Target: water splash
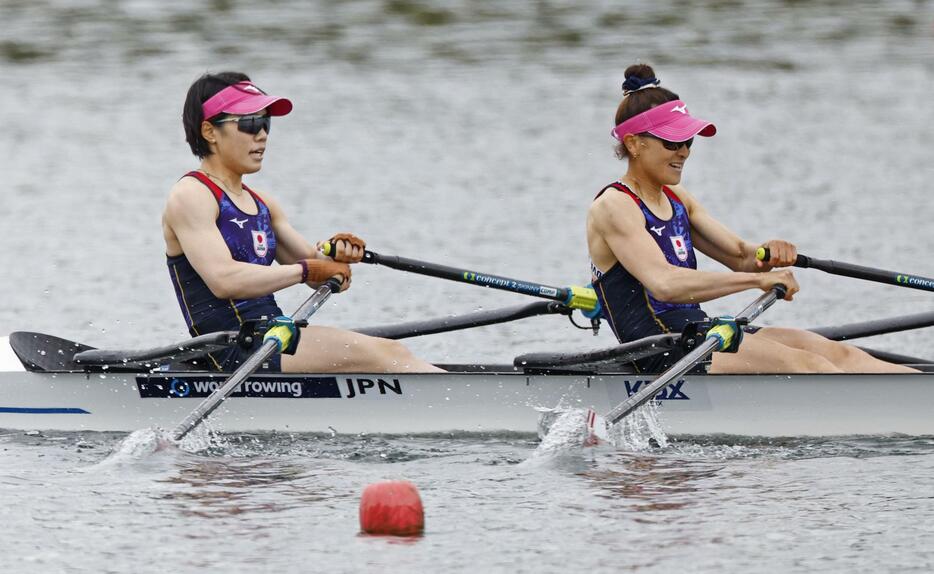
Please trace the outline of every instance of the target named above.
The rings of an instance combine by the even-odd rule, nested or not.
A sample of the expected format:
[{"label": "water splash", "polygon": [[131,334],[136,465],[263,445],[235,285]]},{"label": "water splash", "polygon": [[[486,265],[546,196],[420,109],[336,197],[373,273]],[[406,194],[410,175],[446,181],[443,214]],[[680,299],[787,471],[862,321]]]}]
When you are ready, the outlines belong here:
[{"label": "water splash", "polygon": [[541,441],[531,457],[549,457],[577,450],[583,447],[606,443],[620,449],[636,452],[641,452],[669,447],[669,441],[658,419],[658,404],[654,401],[650,401],[617,423],[611,425],[601,416],[588,409],[572,408],[539,409],[538,435]]},{"label": "water splash", "polygon": [[222,452],[231,446],[228,440],[224,435],[213,428],[210,423],[210,419],[206,419],[175,444],[180,449],[186,452],[193,453],[213,453]]},{"label": "water splash", "polygon": [[531,458],[551,458],[579,450],[590,441],[591,435],[588,419],[591,412],[587,409],[573,408],[575,409],[540,409],[539,430],[540,443],[532,454]]},{"label": "water splash", "polygon": [[92,466],[89,470],[96,470],[133,464],[146,459],[161,451],[170,451],[177,448],[169,433],[161,429],[155,428],[136,430],[123,438],[106,458]]},{"label": "water splash", "polygon": [[150,428],[137,430],[127,435],[115,445],[113,449],[107,457],[90,468],[94,469],[111,468],[139,463],[159,454],[166,453],[201,453],[225,449],[228,445],[224,436],[214,430],[207,423],[203,423],[188,434],[180,441],[173,440],[171,432],[160,428]]},{"label": "water splash", "polygon": [[657,401],[649,401],[644,405],[640,407],[617,423],[608,425],[608,441],[617,448],[639,452],[668,447],[669,441],[659,421],[658,416],[659,407]]}]

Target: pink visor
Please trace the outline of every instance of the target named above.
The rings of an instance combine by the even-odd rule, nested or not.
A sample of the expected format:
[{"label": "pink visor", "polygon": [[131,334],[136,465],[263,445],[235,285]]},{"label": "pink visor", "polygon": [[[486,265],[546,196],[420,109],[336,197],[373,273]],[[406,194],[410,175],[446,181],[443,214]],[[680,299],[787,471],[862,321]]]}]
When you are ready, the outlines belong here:
[{"label": "pink visor", "polygon": [[638,134],[647,132],[664,140],[675,142],[682,142],[692,138],[697,135],[708,137],[715,135],[716,129],[714,124],[690,116],[684,102],[680,100],[675,100],[659,105],[628,119],[614,128],[611,133],[616,139],[621,141],[626,134]]},{"label": "pink visor", "polygon": [[225,88],[207,100],[202,106],[204,119],[208,120],[222,113],[237,115],[246,115],[255,113],[268,108],[269,116],[281,116],[290,113],[293,107],[291,101],[283,97],[269,96],[250,82],[244,81]]}]

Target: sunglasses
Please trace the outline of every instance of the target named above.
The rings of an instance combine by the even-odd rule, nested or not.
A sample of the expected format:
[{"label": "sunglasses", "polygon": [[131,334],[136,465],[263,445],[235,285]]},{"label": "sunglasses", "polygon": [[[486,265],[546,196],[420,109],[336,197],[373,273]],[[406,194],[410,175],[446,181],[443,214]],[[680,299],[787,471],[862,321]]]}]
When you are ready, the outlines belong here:
[{"label": "sunglasses", "polygon": [[691,148],[694,137],[682,142],[672,142],[658,137],[650,133],[646,132],[638,135],[651,138],[660,142],[666,150],[673,151],[678,151],[682,146],[686,146],[689,150]]},{"label": "sunglasses", "polygon": [[271,117],[268,115],[250,115],[246,116],[231,117],[210,121],[216,125],[227,122],[237,122],[238,131],[253,135],[257,135],[261,130],[265,130],[268,136],[271,128]]}]

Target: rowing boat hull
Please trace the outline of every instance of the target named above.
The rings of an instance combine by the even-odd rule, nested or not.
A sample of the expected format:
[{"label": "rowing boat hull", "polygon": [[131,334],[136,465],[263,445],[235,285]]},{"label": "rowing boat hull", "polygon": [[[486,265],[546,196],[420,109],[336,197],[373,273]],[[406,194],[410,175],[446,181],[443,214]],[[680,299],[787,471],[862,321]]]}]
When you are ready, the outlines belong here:
[{"label": "rowing boat hull", "polygon": [[[536,432],[540,408],[590,407],[603,414],[645,383],[646,378],[628,374],[584,376],[507,373],[446,373],[442,374],[268,375],[254,376],[212,415],[211,427],[224,432],[257,431],[369,433],[495,432],[502,431]],[[687,375],[658,394],[662,427],[670,434],[725,434],[771,436],[814,436],[883,434],[934,435],[934,374],[866,375]],[[0,429],[127,431],[150,427],[174,428],[224,377],[205,373],[107,374],[21,372],[0,372]]]}]

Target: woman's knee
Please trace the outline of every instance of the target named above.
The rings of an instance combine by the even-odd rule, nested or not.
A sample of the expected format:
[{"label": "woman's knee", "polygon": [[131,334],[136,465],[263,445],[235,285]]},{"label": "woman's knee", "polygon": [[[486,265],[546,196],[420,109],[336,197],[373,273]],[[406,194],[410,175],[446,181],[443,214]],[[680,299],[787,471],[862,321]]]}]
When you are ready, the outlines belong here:
[{"label": "woman's knee", "polygon": [[858,348],[847,344],[836,342],[830,342],[826,356],[837,365],[843,367],[847,365],[857,363],[865,359],[867,354]]},{"label": "woman's knee", "polygon": [[380,338],[373,338],[373,344],[379,347],[383,354],[390,356],[406,356],[411,354],[408,348],[402,343],[396,340]]},{"label": "woman's knee", "polygon": [[719,373],[790,373],[794,374],[813,373],[830,373],[843,371],[832,362],[819,354],[785,345],[776,341],[756,335],[750,336],[736,355],[715,353],[712,372]]},{"label": "woman's knee", "polygon": [[795,356],[794,361],[802,368],[797,372],[804,373],[837,373],[844,371],[831,360],[821,354],[800,350],[794,353]]}]

